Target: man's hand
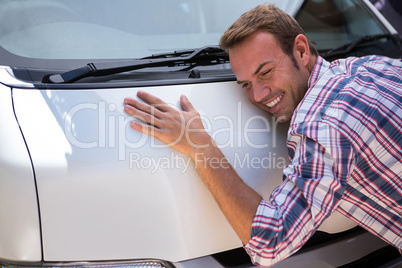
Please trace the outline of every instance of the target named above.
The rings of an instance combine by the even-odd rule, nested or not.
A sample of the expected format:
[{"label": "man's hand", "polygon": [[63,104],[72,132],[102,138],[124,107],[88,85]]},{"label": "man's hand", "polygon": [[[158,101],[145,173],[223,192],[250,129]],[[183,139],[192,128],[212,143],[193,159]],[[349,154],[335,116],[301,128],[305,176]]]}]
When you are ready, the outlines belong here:
[{"label": "man's hand", "polygon": [[155,137],[170,146],[176,150],[194,158],[198,151],[207,147],[215,145],[209,134],[205,131],[199,114],[186,97],[182,95],[180,101],[183,111],[179,111],[156,97],[148,93],[139,91],[137,95],[143,102],[130,98],[124,99],[125,107],[125,112],[141,121],[131,121],[131,127],[136,130]]}]

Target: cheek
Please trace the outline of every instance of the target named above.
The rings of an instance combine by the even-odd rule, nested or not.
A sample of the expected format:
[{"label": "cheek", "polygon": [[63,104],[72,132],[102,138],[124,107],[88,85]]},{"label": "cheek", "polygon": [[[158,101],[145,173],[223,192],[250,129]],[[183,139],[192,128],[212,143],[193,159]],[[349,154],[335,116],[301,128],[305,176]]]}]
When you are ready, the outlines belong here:
[{"label": "cheek", "polygon": [[248,99],[249,99],[250,102],[255,103],[254,99],[254,95],[252,90],[246,90],[246,94]]},{"label": "cheek", "polygon": [[246,92],[247,97],[250,102],[254,105],[256,106],[261,108],[260,106],[262,105],[259,102],[255,101],[254,94],[255,93],[251,90],[250,90]]}]

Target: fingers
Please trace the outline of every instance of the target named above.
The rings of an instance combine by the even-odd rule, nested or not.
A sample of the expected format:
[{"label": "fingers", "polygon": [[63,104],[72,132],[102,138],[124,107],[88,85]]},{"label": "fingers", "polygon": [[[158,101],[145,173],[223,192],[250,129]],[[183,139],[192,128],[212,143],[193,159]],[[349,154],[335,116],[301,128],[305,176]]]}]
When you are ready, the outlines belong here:
[{"label": "fingers", "polygon": [[[153,115],[157,118],[159,118],[161,114],[160,111],[159,107],[142,102],[131,98],[125,98],[124,100],[124,104],[127,106],[124,108],[130,108],[128,107],[135,108],[135,109],[144,113],[152,114]],[[128,109],[129,112],[135,110],[133,109]]]},{"label": "fingers", "polygon": [[139,122],[135,121],[131,121],[130,124],[130,125],[133,129],[148,135],[156,136],[159,132],[159,130],[149,125],[143,124]]},{"label": "fingers", "polygon": [[180,99],[180,103],[183,110],[187,112],[195,110],[195,109],[191,103],[185,95],[181,95]]},{"label": "fingers", "polygon": [[171,110],[172,108],[167,104],[159,98],[149,93],[141,91],[137,91],[137,96],[145,102],[163,112]]},{"label": "fingers", "polygon": [[[157,97],[151,94],[145,92],[139,91],[137,95],[143,102],[135,99],[129,98],[125,98],[124,101],[125,106],[124,108],[126,113],[152,126],[159,128],[163,127],[170,124],[173,119],[182,123],[185,121],[182,113],[176,109],[170,106],[163,101]],[[180,98],[180,103],[182,107],[184,112],[197,112],[186,96],[182,95]],[[135,125],[137,129],[141,125]]]},{"label": "fingers", "polygon": [[156,116],[157,112],[157,110],[148,105],[146,106],[135,100],[129,100],[125,99],[125,105],[124,109],[126,113],[141,121],[154,126],[158,127],[160,124],[159,118]]},{"label": "fingers", "polygon": [[133,123],[132,126],[133,128],[142,132],[148,133],[150,128],[154,127],[160,129],[166,127],[170,127],[172,118],[179,118],[179,122],[183,122],[183,119],[176,109],[173,108],[160,99],[153,95],[145,92],[139,91],[137,95],[142,101],[130,98],[125,98],[124,101],[125,106],[124,108],[125,112],[146,124],[137,123]]},{"label": "fingers", "polygon": [[168,110],[167,104],[158,98],[148,93],[143,92],[139,91],[136,95],[141,98],[144,102],[134,99],[130,98],[125,98],[124,101],[125,106],[124,108],[127,113],[136,118],[148,124],[158,127],[160,124],[160,120],[166,110]]}]

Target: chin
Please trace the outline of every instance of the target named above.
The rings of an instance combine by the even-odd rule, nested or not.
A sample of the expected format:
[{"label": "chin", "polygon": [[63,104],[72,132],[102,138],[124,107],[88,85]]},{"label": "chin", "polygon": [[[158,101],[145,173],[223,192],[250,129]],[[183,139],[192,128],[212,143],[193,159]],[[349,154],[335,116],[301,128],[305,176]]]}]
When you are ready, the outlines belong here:
[{"label": "chin", "polygon": [[281,115],[274,115],[277,122],[280,123],[284,123],[290,121],[291,117],[292,117],[291,115],[283,114]]},{"label": "chin", "polygon": [[280,118],[276,118],[276,121],[279,123],[285,123],[289,121],[290,119],[289,118],[281,117]]}]

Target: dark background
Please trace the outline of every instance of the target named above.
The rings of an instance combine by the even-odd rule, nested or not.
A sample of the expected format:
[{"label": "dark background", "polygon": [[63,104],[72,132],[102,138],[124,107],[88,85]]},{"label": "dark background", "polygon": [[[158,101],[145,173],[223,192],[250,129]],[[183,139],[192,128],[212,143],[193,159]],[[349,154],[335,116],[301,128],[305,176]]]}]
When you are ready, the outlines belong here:
[{"label": "dark background", "polygon": [[402,35],[402,1],[400,0],[370,0],[377,8],[386,18],[398,32],[401,37]]}]

